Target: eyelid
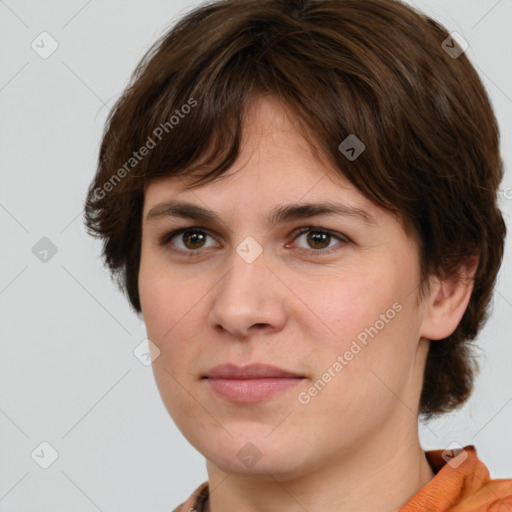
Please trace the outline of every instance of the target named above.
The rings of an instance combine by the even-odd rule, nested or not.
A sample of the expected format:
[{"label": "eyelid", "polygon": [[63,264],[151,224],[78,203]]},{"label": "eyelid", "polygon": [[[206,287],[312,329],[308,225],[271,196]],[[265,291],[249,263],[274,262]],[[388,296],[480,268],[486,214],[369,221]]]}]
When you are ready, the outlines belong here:
[{"label": "eyelid", "polygon": [[[310,231],[315,231],[324,232],[328,234],[332,237],[337,239],[343,242],[352,243],[352,240],[346,235],[340,232],[335,231],[330,229],[319,226],[306,226],[304,227],[295,229],[292,233],[294,240],[301,235]],[[319,250],[315,252],[320,252]]]},{"label": "eyelid", "polygon": [[[293,237],[292,241],[285,246],[288,247],[298,238],[302,235],[311,231],[315,231],[327,233],[333,238],[337,239],[340,243],[339,245],[345,245],[353,242],[347,235],[324,227],[313,225],[301,227],[294,229],[288,237]],[[212,234],[209,229],[198,226],[185,226],[187,227],[178,228],[163,235],[159,240],[159,244],[165,246],[171,246],[170,241],[175,237],[189,231],[195,231],[204,233],[213,238],[216,239]],[[322,249],[317,250],[313,249],[297,248],[308,255],[326,255],[339,250],[334,248]],[[189,256],[198,255],[212,248],[201,249],[184,251],[174,247],[169,250],[176,253]]]}]

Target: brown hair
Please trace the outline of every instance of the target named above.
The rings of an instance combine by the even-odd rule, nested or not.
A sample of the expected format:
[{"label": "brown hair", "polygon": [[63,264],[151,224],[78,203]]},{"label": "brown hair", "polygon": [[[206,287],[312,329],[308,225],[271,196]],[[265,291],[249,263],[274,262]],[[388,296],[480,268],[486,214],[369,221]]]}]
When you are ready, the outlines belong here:
[{"label": "brown hair", "polygon": [[[329,158],[337,170],[374,203],[399,215],[408,231],[418,242],[421,268],[421,296],[428,287],[428,278],[452,276],[466,256],[479,255],[471,300],[457,329],[446,339],[430,343],[419,410],[427,419],[458,407],[469,397],[478,366],[469,345],[488,318],[488,307],[503,254],[506,227],[495,201],[504,169],[499,152],[499,129],[485,89],[465,54],[453,55],[444,48],[455,46],[444,26],[397,0],[222,0],[200,6],[182,18],[148,50],[132,75],[131,82],[109,113],[100,149],[97,173],[89,188],[85,209],[87,232],[103,239],[103,256],[118,286],[126,293],[134,310],[141,313],[137,282],[140,261],[142,210],[145,189],[150,180],[165,176],[193,176],[192,170],[203,169],[189,188],[209,182],[221,176],[238,159],[244,115],[257,94],[274,94],[299,122],[309,145]],[[338,149],[341,142],[353,133],[366,145],[366,150],[352,162]],[[315,133],[314,144],[307,136]]]}]

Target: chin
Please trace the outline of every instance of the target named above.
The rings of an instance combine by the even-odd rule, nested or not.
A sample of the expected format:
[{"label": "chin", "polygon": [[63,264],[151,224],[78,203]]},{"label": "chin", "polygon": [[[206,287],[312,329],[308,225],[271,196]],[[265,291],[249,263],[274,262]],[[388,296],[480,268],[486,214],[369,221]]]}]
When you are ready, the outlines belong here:
[{"label": "chin", "polygon": [[305,454],[301,452],[301,457],[297,458],[297,451],[295,446],[288,447],[281,442],[282,440],[276,437],[272,442],[262,437],[253,441],[246,440],[247,436],[242,439],[227,436],[220,442],[211,443],[212,437],[206,435],[201,438],[210,440],[208,446],[201,446],[195,445],[196,449],[202,453],[208,461],[226,473],[234,473],[253,477],[259,475],[266,480],[274,480],[274,478],[284,481],[294,478],[302,474],[301,465],[307,467],[307,462],[304,458]]},{"label": "chin", "polygon": [[246,465],[239,460],[235,452],[231,459],[224,454],[216,454],[211,458],[207,458],[209,463],[213,464],[226,474],[233,473],[237,475],[249,477],[252,479],[256,477],[262,480],[269,481],[273,481],[278,480],[282,482],[296,478],[302,474],[301,469],[294,464],[293,460],[288,459],[284,463],[282,457],[275,452],[276,460],[270,460],[264,455],[253,465]]}]

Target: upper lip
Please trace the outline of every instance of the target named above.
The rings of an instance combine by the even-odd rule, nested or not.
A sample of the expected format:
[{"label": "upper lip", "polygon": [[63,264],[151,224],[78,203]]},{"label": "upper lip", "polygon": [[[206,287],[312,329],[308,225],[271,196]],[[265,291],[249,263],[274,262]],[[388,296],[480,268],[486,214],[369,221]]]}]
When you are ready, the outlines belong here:
[{"label": "upper lip", "polygon": [[272,365],[257,363],[252,364],[242,367],[240,367],[231,363],[226,363],[213,367],[206,373],[205,377],[214,378],[237,379],[249,379],[262,378],[279,377],[283,378],[288,377],[304,377],[298,374]]}]

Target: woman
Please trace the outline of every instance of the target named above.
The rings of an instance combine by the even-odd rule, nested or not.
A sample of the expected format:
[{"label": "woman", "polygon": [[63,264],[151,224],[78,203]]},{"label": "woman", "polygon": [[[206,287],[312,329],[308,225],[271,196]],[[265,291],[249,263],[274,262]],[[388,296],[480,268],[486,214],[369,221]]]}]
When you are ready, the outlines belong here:
[{"label": "woman", "polygon": [[457,408],[469,398],[476,370],[469,344],[482,328],[502,258],[506,228],[495,200],[503,171],[496,120],[481,82],[464,53],[464,42],[428,17],[395,0],[223,0],[194,9],[156,43],[136,69],[131,83],[110,114],[101,146],[98,171],[87,196],[86,217],[89,232],[104,239],[104,259],[147,327],[155,376],[165,407],[185,437],[207,460],[208,479],[174,511],[288,510],[327,511],[512,511],[512,479],[491,479],[474,446],[452,445],[425,453],[418,439],[418,416],[429,419]]}]

